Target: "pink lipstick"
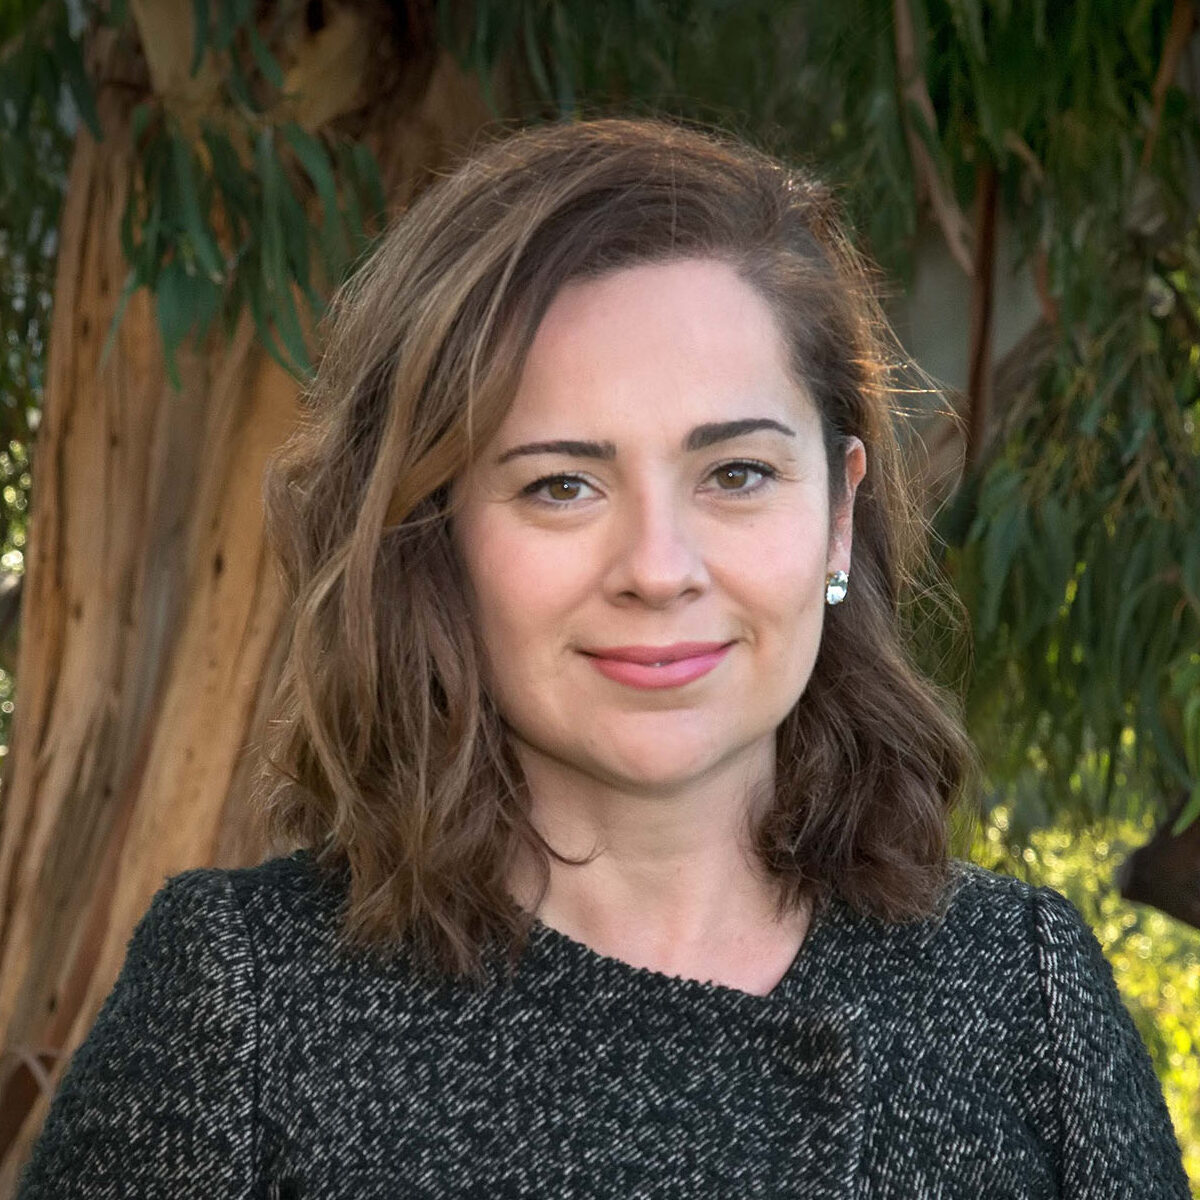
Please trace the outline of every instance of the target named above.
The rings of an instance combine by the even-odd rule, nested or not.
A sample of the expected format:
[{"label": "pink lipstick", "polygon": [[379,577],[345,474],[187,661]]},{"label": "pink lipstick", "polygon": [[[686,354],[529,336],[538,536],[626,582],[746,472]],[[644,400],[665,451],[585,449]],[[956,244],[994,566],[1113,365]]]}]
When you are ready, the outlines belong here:
[{"label": "pink lipstick", "polygon": [[683,685],[708,673],[724,658],[732,643],[698,642],[682,642],[662,647],[638,646],[611,647],[585,652],[600,673],[617,682],[640,688],[663,688]]}]

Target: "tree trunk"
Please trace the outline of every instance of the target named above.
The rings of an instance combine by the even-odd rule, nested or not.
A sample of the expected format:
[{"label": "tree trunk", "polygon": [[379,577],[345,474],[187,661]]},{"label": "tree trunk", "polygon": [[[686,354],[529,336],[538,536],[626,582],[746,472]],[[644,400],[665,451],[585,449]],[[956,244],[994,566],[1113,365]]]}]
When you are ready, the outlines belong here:
[{"label": "tree trunk", "polygon": [[[282,613],[281,588],[263,540],[260,488],[266,459],[286,438],[296,418],[298,387],[258,346],[247,314],[231,340],[180,349],[181,393],[166,382],[152,299],[143,292],[132,299],[106,365],[99,356],[126,274],[118,230],[131,173],[130,112],[151,90],[166,98],[161,72],[172,70],[160,40],[149,64],[133,57],[106,31],[93,40],[89,61],[106,138],[99,145],[83,130],[76,144],[62,218],[50,356],[37,453],[17,676],[21,681],[0,814],[0,1197],[11,1196],[69,1056],[86,1035],[115,980],[134,926],[166,877],[193,866],[246,866],[290,847],[269,846],[245,798],[264,704],[276,676]],[[371,69],[383,90],[363,98],[364,70],[340,108],[318,56],[365,44],[377,58],[381,39],[345,26],[362,14],[325,5],[334,17],[322,31],[306,30],[324,121],[346,115],[380,152],[386,185],[399,203],[424,173],[491,119],[473,82],[435,48],[429,22],[418,28],[412,3],[391,70]],[[182,0],[174,61],[188,58],[192,5]],[[157,6],[133,6],[137,19]]]}]

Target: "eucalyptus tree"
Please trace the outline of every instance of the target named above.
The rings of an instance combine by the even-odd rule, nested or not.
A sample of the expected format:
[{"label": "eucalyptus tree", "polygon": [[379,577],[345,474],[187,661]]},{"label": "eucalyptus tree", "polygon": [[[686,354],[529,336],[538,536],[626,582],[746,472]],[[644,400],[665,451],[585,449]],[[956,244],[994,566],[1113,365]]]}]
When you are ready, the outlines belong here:
[{"label": "eucalyptus tree", "polygon": [[265,848],[244,802],[262,700],[273,682],[283,606],[280,581],[263,545],[260,488],[265,462],[299,420],[302,376],[315,350],[312,327],[323,297],[361,249],[383,203],[402,204],[418,182],[492,118],[476,84],[438,44],[433,7],[381,4],[194,4],[189,0],[148,0],[101,9],[47,0],[26,4],[0,49],[0,113],[6,146],[52,133],[69,109],[80,116],[68,158],[51,146],[0,165],[6,202],[32,199],[40,165],[66,179],[57,208],[47,356],[9,340],[16,362],[37,365],[21,401],[39,400],[16,678],[20,697],[7,756],[0,836],[0,1195],[10,1192],[67,1057],[91,1023],[118,970],[131,929],[164,876],[194,864],[254,862]]}]

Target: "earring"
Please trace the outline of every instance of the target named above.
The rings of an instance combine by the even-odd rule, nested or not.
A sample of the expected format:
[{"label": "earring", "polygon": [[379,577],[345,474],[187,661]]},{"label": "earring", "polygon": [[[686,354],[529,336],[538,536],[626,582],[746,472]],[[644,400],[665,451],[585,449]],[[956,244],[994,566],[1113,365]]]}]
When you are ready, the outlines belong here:
[{"label": "earring", "polygon": [[844,601],[848,588],[848,573],[838,570],[827,575],[826,588],[826,600],[828,605],[836,605]]}]

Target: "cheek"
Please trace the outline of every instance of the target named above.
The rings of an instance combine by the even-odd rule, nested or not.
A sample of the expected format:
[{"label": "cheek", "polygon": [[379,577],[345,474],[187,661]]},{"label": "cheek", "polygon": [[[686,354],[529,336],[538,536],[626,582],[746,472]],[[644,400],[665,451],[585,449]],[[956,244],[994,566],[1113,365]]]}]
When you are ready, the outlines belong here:
[{"label": "cheek", "polygon": [[475,595],[476,619],[488,651],[502,666],[508,663],[526,664],[525,649],[546,639],[547,634],[562,626],[561,616],[571,608],[580,587],[583,570],[582,555],[570,552],[568,539],[539,538],[527,528],[516,530],[498,522],[473,528],[464,554]]},{"label": "cheek", "polygon": [[731,542],[723,555],[723,573],[729,588],[754,606],[760,614],[783,627],[791,626],[824,603],[826,547],[824,538],[814,533],[821,528],[815,519],[791,515],[786,519],[762,523]]}]

